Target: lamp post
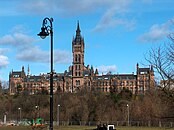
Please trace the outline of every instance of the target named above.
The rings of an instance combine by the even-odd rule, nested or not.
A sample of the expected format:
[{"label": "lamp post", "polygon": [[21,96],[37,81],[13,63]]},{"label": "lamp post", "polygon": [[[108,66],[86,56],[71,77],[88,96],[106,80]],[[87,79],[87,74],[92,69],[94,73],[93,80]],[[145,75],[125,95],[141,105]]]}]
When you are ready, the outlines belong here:
[{"label": "lamp post", "polygon": [[36,110],[36,117],[40,117],[40,110],[39,106],[35,106]]},{"label": "lamp post", "polygon": [[[48,18],[46,17],[43,21],[43,22],[42,26],[41,31],[38,35],[39,36],[43,39],[50,34],[51,40],[51,62],[50,66],[51,64],[50,80],[50,125],[49,129],[52,130],[53,130],[53,25],[52,27],[53,18]],[[51,25],[46,25],[48,24],[47,22],[51,23],[49,24]]]},{"label": "lamp post", "polygon": [[128,114],[127,112],[128,116],[127,114],[128,118],[127,117],[128,127],[129,125],[129,119],[130,121],[129,116],[129,104],[127,104],[127,110]]},{"label": "lamp post", "polygon": [[19,112],[19,120],[21,123],[21,108],[18,108]]},{"label": "lamp post", "polygon": [[59,110],[60,104],[58,104],[57,107],[57,126],[59,126],[59,122],[61,121],[59,119],[60,115],[59,117],[60,113],[59,111],[60,109]]}]

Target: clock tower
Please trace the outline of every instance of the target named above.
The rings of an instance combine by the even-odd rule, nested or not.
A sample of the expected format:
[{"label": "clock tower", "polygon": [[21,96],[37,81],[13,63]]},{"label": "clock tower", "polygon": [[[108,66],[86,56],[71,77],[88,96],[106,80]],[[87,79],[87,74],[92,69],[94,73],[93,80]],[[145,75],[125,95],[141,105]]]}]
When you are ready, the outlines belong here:
[{"label": "clock tower", "polygon": [[72,71],[72,77],[73,83],[72,81],[73,87],[73,91],[75,91],[82,88],[80,87],[83,87],[84,83],[83,72],[84,74],[84,39],[81,35],[81,32],[79,23],[78,21],[77,26],[76,34],[75,39],[73,36],[72,45],[73,60]]}]

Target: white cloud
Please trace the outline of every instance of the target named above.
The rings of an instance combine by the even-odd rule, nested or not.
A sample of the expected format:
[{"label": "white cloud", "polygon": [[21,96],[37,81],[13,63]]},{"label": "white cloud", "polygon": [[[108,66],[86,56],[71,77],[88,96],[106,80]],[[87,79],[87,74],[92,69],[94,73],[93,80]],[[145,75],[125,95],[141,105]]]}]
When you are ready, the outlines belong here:
[{"label": "white cloud", "polygon": [[17,33],[15,32],[24,34],[28,33],[29,29],[25,26],[21,24],[14,26],[11,30],[10,32],[13,33]]},{"label": "white cloud", "polygon": [[0,55],[0,69],[1,69],[7,66],[9,63],[8,57],[3,55]]},{"label": "white cloud", "polygon": [[0,37],[0,45],[11,45],[16,47],[23,46],[30,46],[32,43],[37,41],[36,39],[28,35],[27,34],[29,29],[25,29],[27,28],[23,25],[17,25],[15,26],[11,29],[9,34],[3,35],[5,36]]},{"label": "white cloud", "polygon": [[13,33],[15,34],[10,34],[6,35],[1,38],[0,39],[0,45],[11,45],[16,47],[23,48],[30,46],[32,42],[33,43],[35,41],[37,41],[32,37],[22,33]]},{"label": "white cloud", "polygon": [[125,2],[129,0],[117,0],[120,2],[116,2],[112,0],[91,0],[82,0],[78,1],[70,0],[41,0],[33,1],[35,0],[31,0],[24,3],[22,3],[18,6],[18,10],[21,11],[21,10],[27,13],[37,15],[44,15],[48,14],[66,16],[74,16],[78,15],[87,14],[94,12],[99,9],[102,8],[107,8],[116,3],[119,4],[118,7],[123,3],[122,1],[124,1]]},{"label": "white cloud", "polygon": [[128,10],[129,5],[134,1],[132,0],[79,0],[52,0],[39,0],[35,1],[32,0],[22,3],[18,6],[18,11],[34,15],[58,15],[64,17],[72,17],[76,16],[94,14],[98,13],[101,17],[99,21],[93,30],[94,31],[98,31],[114,27],[120,25],[121,25],[127,28],[125,29],[131,30],[133,29],[135,25],[135,21],[123,18],[120,18],[120,14],[126,15],[124,14],[129,11]]},{"label": "white cloud", "polygon": [[149,31],[140,36],[138,39],[140,42],[157,42],[165,38],[172,32],[171,25],[173,26],[171,21],[167,21],[166,23],[160,24],[156,24],[152,25],[152,26],[149,30]]},{"label": "white cloud", "polygon": [[130,30],[134,29],[135,25],[135,21],[133,20],[129,20],[123,17],[125,16],[125,15],[128,11],[128,7],[131,3],[131,0],[126,0],[128,1],[123,0],[121,1],[116,1],[111,5],[110,6],[103,15],[102,17],[93,30],[94,31],[98,31],[96,32],[110,28],[116,27],[117,26],[118,26],[122,25],[120,26],[126,27],[126,29]]},{"label": "white cloud", "polygon": [[[20,60],[24,61],[33,62],[46,63],[50,62],[50,53],[51,52],[42,50],[38,47],[36,46],[34,47],[34,46],[27,49],[28,50],[23,50],[19,53],[16,56],[17,59]],[[57,63],[70,63],[71,61],[71,56],[69,52],[60,50],[54,50],[54,62]]]},{"label": "white cloud", "polygon": [[0,48],[0,69],[1,69],[7,66],[9,63],[8,57],[4,55],[4,54],[8,52],[10,50],[7,48]]},{"label": "white cloud", "polygon": [[10,50],[7,48],[0,48],[0,55],[1,55],[8,52]]},{"label": "white cloud", "polygon": [[116,65],[112,65],[108,66],[103,65],[98,67],[97,66],[99,73],[101,73],[114,72],[115,72],[117,68]]},{"label": "white cloud", "polygon": [[120,26],[120,25],[131,31],[132,30],[135,28],[135,21],[131,20],[133,21],[129,21],[121,18],[115,18],[108,16],[110,17],[106,16],[106,17],[104,16],[99,22],[93,30],[93,31],[98,32],[108,29],[113,27]]},{"label": "white cloud", "polygon": [[[26,30],[24,26],[22,25],[18,25],[14,27],[13,27],[11,31],[12,34],[9,34],[4,36],[0,38],[0,45],[8,46],[12,46],[14,51],[15,49],[16,51],[16,57],[17,59],[22,61],[33,62],[48,63],[50,59],[50,52],[45,50],[42,50],[38,45],[37,47],[34,43],[38,41],[34,38],[28,35],[23,33],[23,32],[27,32],[24,30]],[[71,56],[69,52],[60,50],[54,50],[54,53],[55,63],[70,63],[71,61]],[[6,53],[4,52],[8,50],[7,48],[5,51],[5,49],[0,48],[0,54]],[[3,63],[4,64],[8,62]],[[16,33],[13,33],[14,32]]]},{"label": "white cloud", "polygon": [[71,63],[72,61],[72,57],[70,52],[69,51],[61,50],[55,50],[54,54],[55,52],[54,57],[54,61],[57,63]]},{"label": "white cloud", "polygon": [[34,62],[48,62],[48,59],[49,55],[47,51],[44,51],[39,48],[40,47],[35,46],[31,46],[27,48],[27,49],[19,51],[21,52],[19,53],[17,53],[16,58],[19,60],[26,61],[31,62],[29,61]]}]

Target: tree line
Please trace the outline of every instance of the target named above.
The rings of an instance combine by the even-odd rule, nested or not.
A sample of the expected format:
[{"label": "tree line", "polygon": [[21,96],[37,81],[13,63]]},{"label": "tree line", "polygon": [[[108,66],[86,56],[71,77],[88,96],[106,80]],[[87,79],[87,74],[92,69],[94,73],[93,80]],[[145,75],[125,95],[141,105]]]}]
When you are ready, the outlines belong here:
[{"label": "tree line", "polygon": [[[125,89],[118,93],[107,93],[96,91],[89,91],[85,88],[77,93],[56,93],[54,96],[54,121],[57,121],[57,113],[59,108],[59,114],[60,121],[71,121],[78,125],[82,121],[86,123],[90,121],[97,122],[101,122],[128,121],[128,110],[127,103],[129,106],[129,115],[130,121],[150,121],[152,124],[158,121],[174,121],[174,112],[173,110],[174,102],[173,98],[169,98],[163,90],[159,89],[148,91],[143,95],[133,95],[130,90]],[[9,95],[1,93],[0,98],[0,119],[3,120],[3,116],[7,114],[7,120],[19,120],[20,116],[18,111],[21,110],[21,119],[33,119],[39,116],[43,118],[47,121],[49,121],[49,95],[46,94],[28,95],[24,93],[19,95]]]}]

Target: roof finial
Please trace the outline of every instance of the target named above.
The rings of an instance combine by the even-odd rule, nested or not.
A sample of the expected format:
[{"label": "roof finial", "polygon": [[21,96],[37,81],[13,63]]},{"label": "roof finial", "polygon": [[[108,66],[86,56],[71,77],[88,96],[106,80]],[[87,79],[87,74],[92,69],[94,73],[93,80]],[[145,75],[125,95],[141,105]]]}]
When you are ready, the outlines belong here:
[{"label": "roof finial", "polygon": [[80,35],[81,30],[80,32],[80,30],[79,19],[77,25],[76,35]]},{"label": "roof finial", "polygon": [[80,30],[79,21],[78,19],[77,31],[78,30]]},{"label": "roof finial", "polygon": [[30,68],[28,63],[28,68],[27,72],[28,70],[28,75],[30,75]]}]

